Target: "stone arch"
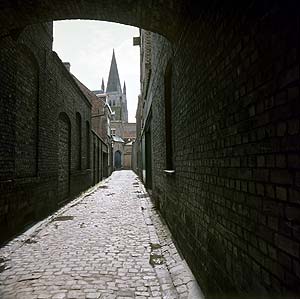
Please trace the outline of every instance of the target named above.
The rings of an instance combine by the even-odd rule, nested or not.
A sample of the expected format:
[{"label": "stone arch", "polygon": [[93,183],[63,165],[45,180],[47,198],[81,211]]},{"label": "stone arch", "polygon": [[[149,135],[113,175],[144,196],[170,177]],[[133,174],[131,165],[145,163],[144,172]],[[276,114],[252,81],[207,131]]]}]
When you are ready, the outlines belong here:
[{"label": "stone arch", "polygon": [[37,175],[38,161],[38,116],[39,82],[39,65],[32,51],[24,45],[18,44],[16,48],[15,88],[15,167],[15,177],[31,177]]},{"label": "stone arch", "polygon": [[[77,1],[73,0],[59,1],[49,1],[51,0],[39,1],[35,0],[30,2],[22,1],[10,1],[1,5],[0,12],[1,16],[0,31],[0,36],[3,36],[13,30],[14,34],[19,29],[31,24],[48,22],[53,20],[74,19],[90,19],[121,23],[134,26],[159,33],[171,39],[175,38],[182,27],[182,23],[186,20],[185,16],[188,12],[188,8],[187,1],[179,0],[172,0],[162,1],[158,0],[148,1],[127,1],[117,0],[113,1],[107,0],[101,0],[97,1],[91,0]],[[5,10],[5,14],[1,14],[1,9]]]},{"label": "stone arch", "polygon": [[71,125],[70,120],[67,114],[61,111],[58,118],[58,196],[60,200],[64,200],[69,196],[70,192],[70,179],[71,157]]}]

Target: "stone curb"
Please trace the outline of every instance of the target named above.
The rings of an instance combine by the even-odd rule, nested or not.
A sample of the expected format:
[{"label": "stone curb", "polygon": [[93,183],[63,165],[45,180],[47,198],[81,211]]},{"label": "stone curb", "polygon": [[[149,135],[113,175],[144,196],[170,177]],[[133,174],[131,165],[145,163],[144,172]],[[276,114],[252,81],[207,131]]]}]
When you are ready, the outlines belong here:
[{"label": "stone curb", "polygon": [[[175,252],[177,259],[175,265],[170,265],[166,264],[167,268],[172,280],[174,288],[176,288],[177,292],[180,287],[185,286],[186,290],[188,290],[187,295],[180,296],[180,292],[178,298],[195,299],[205,299],[204,295],[202,291],[190,269],[185,260],[180,257],[179,251],[176,247],[176,245],[174,242]],[[167,237],[164,241],[161,236],[157,235],[159,242],[164,248],[162,252],[166,261],[174,252],[174,248],[171,253],[171,248],[167,245],[172,242],[172,235],[168,227],[161,219],[161,215],[157,212],[153,210],[154,205],[153,204],[150,196],[142,183],[139,178],[140,187],[142,192],[148,196],[144,200],[146,204],[147,210],[149,210],[149,217],[152,223],[155,227],[155,222],[158,221],[162,224]],[[183,284],[177,285],[178,278],[182,278],[183,275],[185,279]],[[174,297],[163,297],[166,298],[176,298]],[[160,231],[157,228],[156,231]],[[162,244],[167,243],[164,245]]]}]

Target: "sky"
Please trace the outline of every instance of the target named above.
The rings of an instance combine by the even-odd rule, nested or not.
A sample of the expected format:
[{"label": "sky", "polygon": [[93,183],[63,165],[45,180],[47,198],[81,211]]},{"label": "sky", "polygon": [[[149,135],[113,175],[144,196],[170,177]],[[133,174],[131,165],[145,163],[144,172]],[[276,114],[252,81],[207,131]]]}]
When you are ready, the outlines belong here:
[{"label": "sky", "polygon": [[122,88],[125,79],[126,84],[129,122],[135,122],[135,115],[140,89],[139,61],[140,57],[138,46],[133,46],[133,36],[139,36],[139,29],[135,27],[114,23],[98,21],[73,20],[71,21],[60,21],[54,22],[54,36],[53,49],[58,55],[63,62],[70,62],[71,66],[71,73],[75,75],[79,80],[91,90],[97,90],[101,89],[102,76],[104,78],[105,88],[107,83],[112,55],[113,49],[115,50],[116,59]]}]

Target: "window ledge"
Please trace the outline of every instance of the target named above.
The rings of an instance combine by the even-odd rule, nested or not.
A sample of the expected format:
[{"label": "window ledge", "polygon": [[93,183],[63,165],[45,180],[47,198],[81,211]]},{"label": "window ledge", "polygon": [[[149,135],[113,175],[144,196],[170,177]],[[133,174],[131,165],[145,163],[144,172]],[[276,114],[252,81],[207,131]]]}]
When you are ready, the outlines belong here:
[{"label": "window ledge", "polygon": [[164,170],[163,170],[166,175],[171,176],[175,175],[175,170],[170,169],[166,169]]}]

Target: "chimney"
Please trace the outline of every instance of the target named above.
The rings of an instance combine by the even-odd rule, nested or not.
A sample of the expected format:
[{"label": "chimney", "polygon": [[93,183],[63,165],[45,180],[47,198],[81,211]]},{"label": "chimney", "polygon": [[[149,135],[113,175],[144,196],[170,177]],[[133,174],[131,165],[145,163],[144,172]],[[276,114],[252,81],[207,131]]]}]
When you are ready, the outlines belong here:
[{"label": "chimney", "polygon": [[69,72],[70,72],[70,70],[71,64],[68,62],[63,62],[64,65]]}]

